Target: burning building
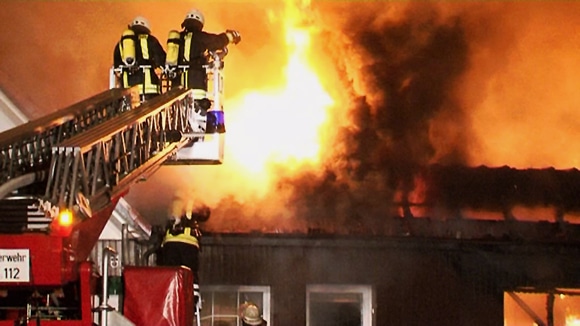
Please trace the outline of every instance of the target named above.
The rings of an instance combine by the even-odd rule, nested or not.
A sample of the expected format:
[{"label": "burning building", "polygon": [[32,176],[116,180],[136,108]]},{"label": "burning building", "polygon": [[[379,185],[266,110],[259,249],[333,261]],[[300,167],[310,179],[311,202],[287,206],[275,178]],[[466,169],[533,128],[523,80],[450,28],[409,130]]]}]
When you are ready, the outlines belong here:
[{"label": "burning building", "polygon": [[[357,308],[362,318],[347,325],[395,324],[496,325],[503,322],[504,293],[530,287],[542,292],[577,287],[578,202],[576,195],[579,186],[576,112],[580,99],[575,90],[580,5],[568,2],[332,2],[323,1],[225,2],[202,6],[208,16],[208,28],[223,29],[235,24],[242,34],[243,44],[228,56],[228,134],[225,163],[219,167],[164,167],[147,181],[134,187],[126,198],[152,222],[161,224],[174,197],[188,197],[212,207],[212,217],[205,225],[202,277],[207,303],[223,297],[261,301],[271,325],[301,324],[323,325],[311,311],[323,311],[329,316]],[[178,23],[191,3],[143,2],[104,3],[96,1],[77,3],[2,3],[0,14],[4,32],[0,39],[11,51],[1,52],[3,88],[17,93],[24,89],[30,115],[37,115],[92,94],[104,87],[112,49],[125,23],[136,14],[147,14],[160,38]],[[28,51],[19,32],[29,33],[51,65],[47,67],[34,51]],[[51,26],[65,34],[53,44],[33,37]],[[204,313],[212,326],[233,316],[230,310],[218,314],[207,308]],[[56,96],[50,87],[62,79],[70,92]],[[94,50],[94,62],[84,55],[75,55],[76,44]],[[23,64],[44,78],[14,72]],[[78,84],[78,67],[91,67]],[[94,35],[94,40],[80,41],[77,35]],[[67,19],[54,20],[53,12],[62,12]],[[237,18],[245,16],[250,25]]]}]

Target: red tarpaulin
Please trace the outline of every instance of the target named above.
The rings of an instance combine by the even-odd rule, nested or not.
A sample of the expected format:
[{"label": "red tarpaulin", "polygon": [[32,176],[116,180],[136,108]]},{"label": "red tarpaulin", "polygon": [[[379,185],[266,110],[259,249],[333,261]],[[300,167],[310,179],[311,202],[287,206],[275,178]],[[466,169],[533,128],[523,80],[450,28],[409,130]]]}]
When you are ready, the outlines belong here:
[{"label": "red tarpaulin", "polygon": [[193,275],[190,269],[183,267],[139,267],[127,266],[124,271],[124,316],[137,325],[158,326],[193,326],[194,316],[193,289]]}]

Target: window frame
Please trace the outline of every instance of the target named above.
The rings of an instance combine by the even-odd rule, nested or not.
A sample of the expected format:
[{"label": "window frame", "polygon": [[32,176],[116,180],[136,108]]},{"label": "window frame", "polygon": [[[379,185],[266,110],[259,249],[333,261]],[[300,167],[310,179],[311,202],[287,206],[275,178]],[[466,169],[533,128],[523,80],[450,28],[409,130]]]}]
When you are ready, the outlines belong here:
[{"label": "window frame", "polygon": [[306,326],[311,326],[310,315],[311,315],[310,306],[311,293],[351,293],[362,294],[361,313],[362,326],[375,326],[375,292],[372,285],[354,284],[350,285],[338,284],[309,284],[306,289]]},{"label": "window frame", "polygon": [[[238,307],[243,303],[240,299],[240,293],[247,292],[258,292],[262,293],[262,304],[261,309],[263,318],[267,321],[269,326],[272,326],[271,317],[271,290],[270,286],[235,285],[202,285],[200,288],[202,294],[203,306],[203,310],[207,309],[206,305],[211,304],[206,299],[208,291],[212,293],[219,292],[235,292],[237,295]],[[213,317],[234,317],[229,315],[214,315],[210,313],[212,319],[209,326],[213,326]],[[240,316],[236,315],[237,325],[241,325]],[[212,312],[213,310],[213,302],[211,302],[212,306]]]}]

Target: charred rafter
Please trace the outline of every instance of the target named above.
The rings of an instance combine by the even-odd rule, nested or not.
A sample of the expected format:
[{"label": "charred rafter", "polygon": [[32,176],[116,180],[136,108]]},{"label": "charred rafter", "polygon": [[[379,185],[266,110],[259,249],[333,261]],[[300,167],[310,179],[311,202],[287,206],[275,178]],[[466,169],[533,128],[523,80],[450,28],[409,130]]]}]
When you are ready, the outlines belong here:
[{"label": "charred rafter", "polygon": [[466,208],[503,212],[506,218],[510,217],[510,210],[517,205],[532,208],[545,207],[554,207],[560,216],[565,213],[580,212],[580,171],[576,169],[557,170],[553,168],[537,169],[519,169],[508,167],[474,167],[433,165],[425,169],[422,174],[425,184],[425,206],[440,207],[452,210],[458,210]]}]

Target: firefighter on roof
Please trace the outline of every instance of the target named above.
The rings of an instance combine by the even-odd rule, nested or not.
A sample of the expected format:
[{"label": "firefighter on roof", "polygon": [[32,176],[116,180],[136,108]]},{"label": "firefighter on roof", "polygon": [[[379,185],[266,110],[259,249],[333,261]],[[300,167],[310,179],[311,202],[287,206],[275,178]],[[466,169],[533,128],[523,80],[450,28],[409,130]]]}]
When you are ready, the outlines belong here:
[{"label": "firefighter on roof", "polygon": [[[165,71],[178,72],[172,80],[172,86],[181,85],[185,87],[200,91],[200,98],[204,97],[208,87],[207,82],[208,77],[205,67],[209,62],[206,55],[208,51],[215,51],[226,48],[230,44],[238,44],[241,40],[240,32],[233,30],[228,30],[219,34],[214,34],[203,31],[205,19],[201,11],[192,8],[186,15],[181,25],[183,31],[179,32],[174,30],[169,33],[167,45],[168,50]],[[176,71],[177,66],[186,68],[182,70]]]},{"label": "firefighter on roof", "polygon": [[151,34],[151,29],[149,21],[140,15],[132,20],[127,29],[123,33],[121,39],[116,46],[114,52],[114,66],[118,73],[120,87],[127,88],[138,85],[140,96],[145,100],[160,94],[160,82],[158,72],[165,63],[166,53],[157,38]]},{"label": "firefighter on roof", "polygon": [[200,240],[202,234],[198,223],[207,221],[210,215],[210,210],[207,206],[203,206],[196,209],[185,209],[182,201],[178,199],[173,204],[172,215],[167,224],[165,235],[162,243],[160,265],[169,266],[185,266],[192,270],[194,282],[193,286],[194,290],[194,302],[198,311],[201,307],[201,298],[199,290],[199,252],[201,248]]}]

